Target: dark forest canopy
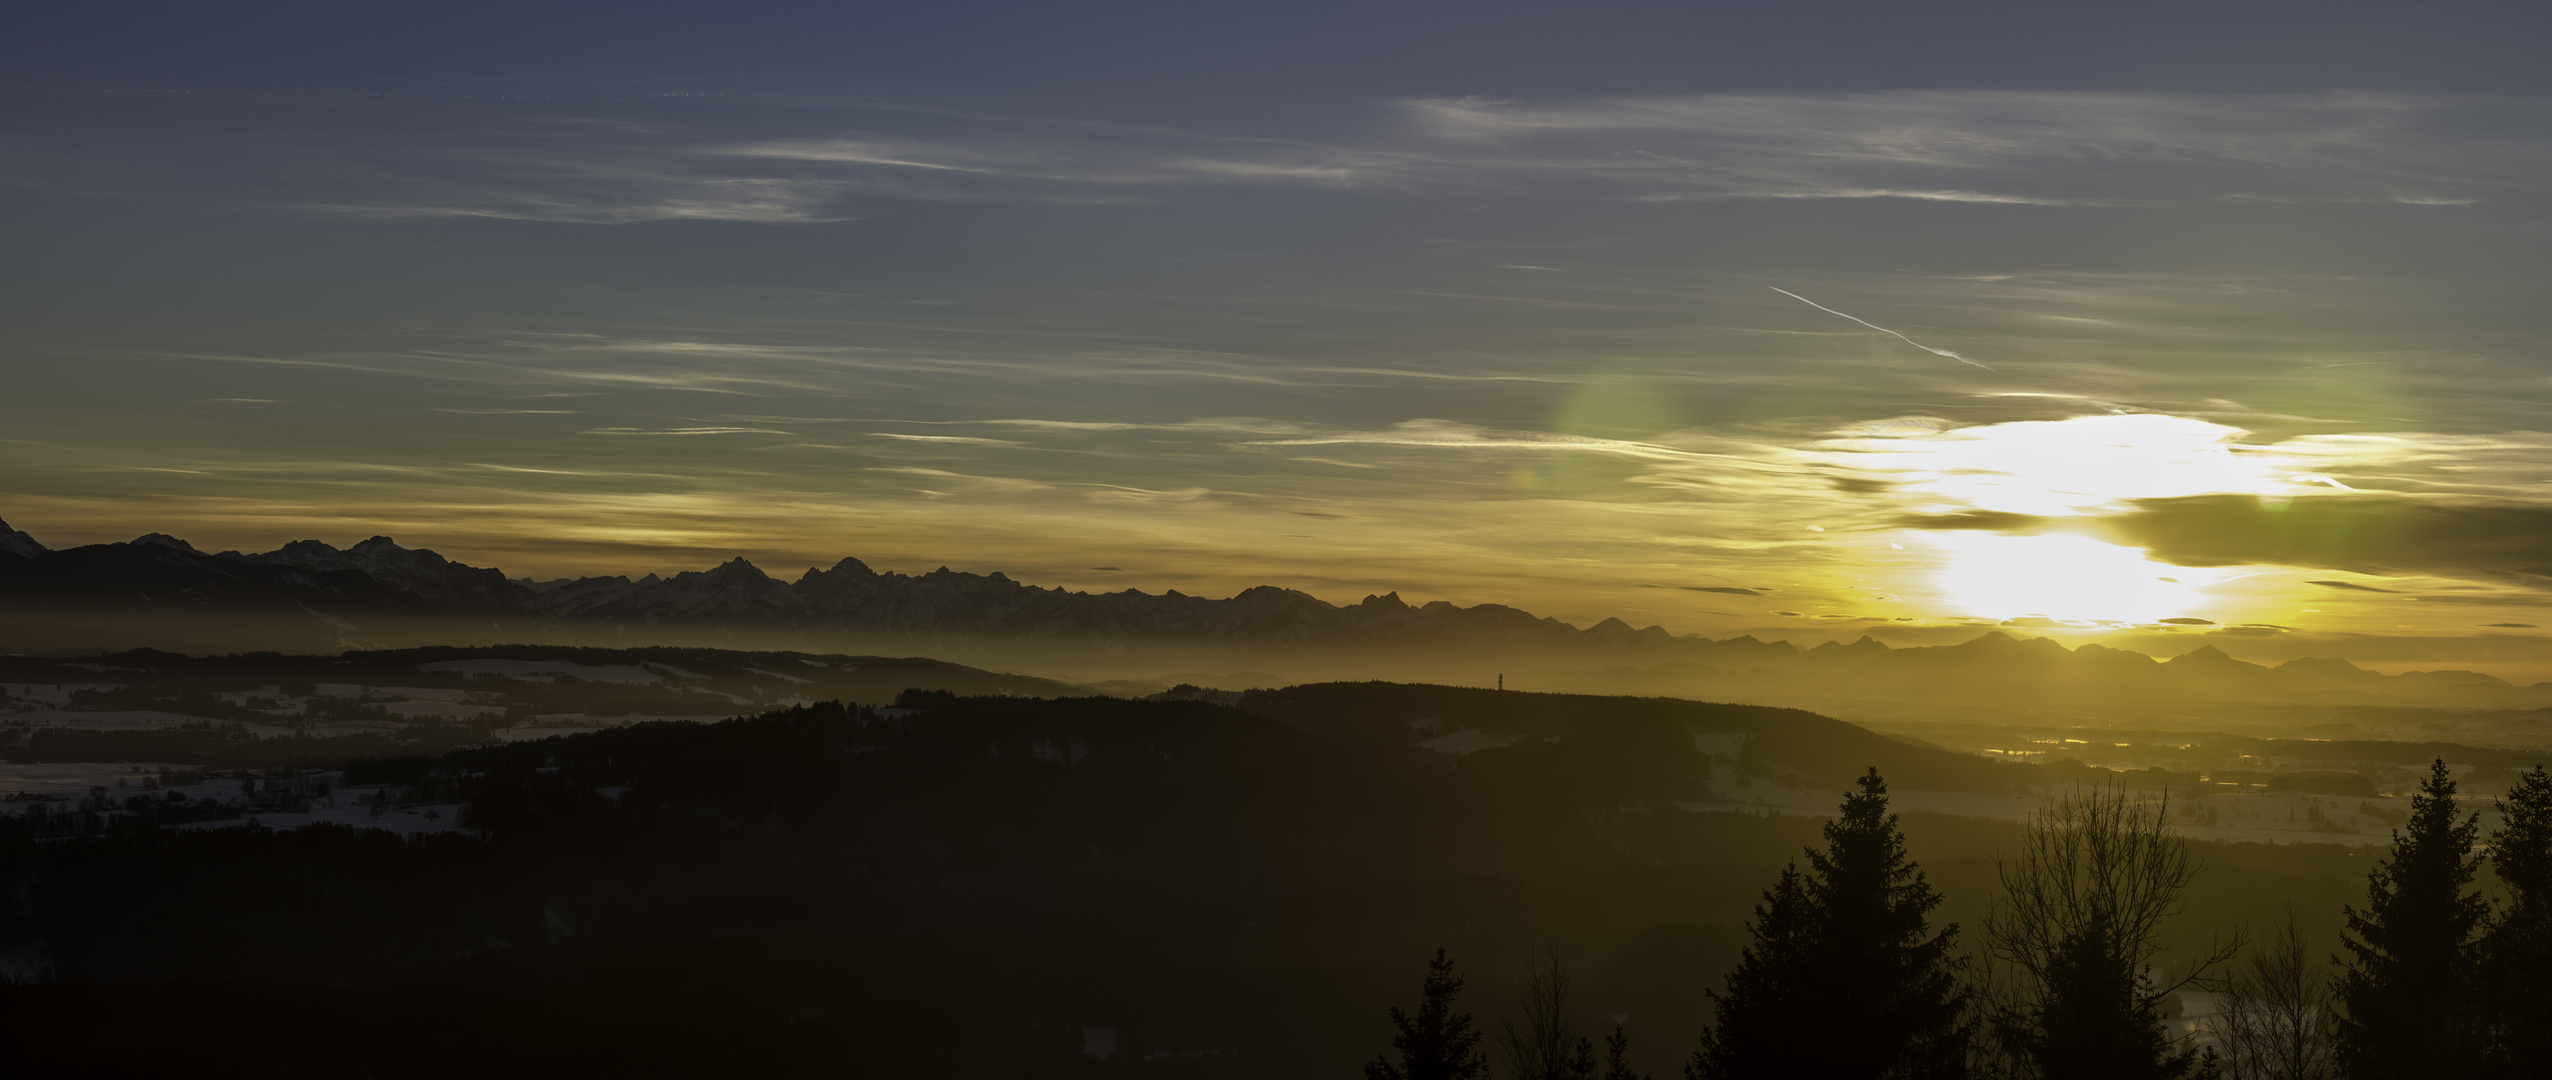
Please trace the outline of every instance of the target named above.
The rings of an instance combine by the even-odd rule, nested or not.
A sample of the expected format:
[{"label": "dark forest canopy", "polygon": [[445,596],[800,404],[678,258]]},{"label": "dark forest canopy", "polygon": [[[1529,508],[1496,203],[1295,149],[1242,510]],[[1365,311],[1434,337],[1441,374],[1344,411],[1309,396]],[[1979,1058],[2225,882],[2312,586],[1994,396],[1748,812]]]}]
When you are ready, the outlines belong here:
[{"label": "dark forest canopy", "polygon": [[[843,1039],[876,1046],[883,1075],[957,1074],[1284,1076],[1348,1069],[1387,1041],[1378,1004],[1406,992],[1406,960],[1440,944],[1481,959],[1478,987],[1503,994],[1509,959],[1551,940],[1586,958],[1582,1000],[1600,1015],[1630,1015],[1651,1072],[1690,1054],[1755,897],[1816,832],[1822,816],[1783,816],[1744,804],[1748,784],[1841,788],[1875,765],[1907,789],[2001,793],[2079,776],[2160,785],[2183,777],[1993,763],[1790,709],[1383,683],[1338,683],[1243,693],[1186,690],[1156,699],[980,696],[914,687],[869,705],[821,702],[713,723],[644,721],[582,734],[455,748],[394,746],[324,774],[277,768],[243,776],[271,799],[308,799],[319,776],[390,809],[445,807],[464,829],[409,838],[340,825],[274,830],[195,810],[114,808],[109,796],[5,822],[0,954],[36,985],[0,989],[11,1015],[50,1018],[20,1048],[31,1060],[140,1062],[202,1046],[313,1066],[408,1031],[439,1034],[380,1075],[540,1071],[542,1062],[609,1061],[642,1075],[737,1061],[782,1070],[833,1060]],[[2251,921],[2295,897],[2331,911],[2364,879],[2363,848],[2211,844],[2188,933]],[[1990,857],[2018,838],[2012,823],[1912,813],[1905,828],[1956,922],[1993,893]],[[1082,1028],[1109,1030],[1124,1053],[1104,1060],[1083,1055]],[[136,1040],[107,1038],[108,1020],[149,1032]]]}]

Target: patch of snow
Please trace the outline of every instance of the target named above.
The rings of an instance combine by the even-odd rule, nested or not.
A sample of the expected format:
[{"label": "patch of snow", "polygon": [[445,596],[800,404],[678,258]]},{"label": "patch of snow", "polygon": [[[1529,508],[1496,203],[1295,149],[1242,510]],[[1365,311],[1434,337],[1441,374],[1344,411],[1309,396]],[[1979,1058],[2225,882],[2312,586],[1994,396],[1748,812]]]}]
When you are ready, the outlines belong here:
[{"label": "patch of snow", "polygon": [[1417,743],[1420,748],[1439,753],[1465,755],[1482,750],[1506,746],[1525,738],[1520,734],[1489,733],[1475,729],[1463,729]]},{"label": "patch of snow", "polygon": [[245,827],[254,824],[276,829],[290,829],[323,822],[359,828],[383,829],[403,836],[462,831],[457,823],[458,813],[465,804],[439,804],[387,810],[380,818],[371,817],[371,807],[357,804],[353,796],[355,789],[341,789],[334,798],[335,806],[322,805],[300,814],[265,811],[251,812],[239,819],[183,823],[172,827],[191,830]]},{"label": "patch of snow", "polygon": [[402,687],[373,687],[373,692],[380,695],[401,697],[416,701],[467,702],[479,692],[465,689]]},{"label": "patch of snow", "polygon": [[103,683],[0,683],[0,694],[30,702],[68,707],[73,693],[82,690],[108,690],[117,688],[123,684]]},{"label": "patch of snow", "polygon": [[31,985],[51,981],[54,971],[43,941],[39,939],[0,952],[0,985]]},{"label": "patch of snow", "polygon": [[1694,748],[1697,752],[1728,758],[1733,761],[1740,758],[1747,736],[1740,733],[1696,733],[1692,736]]},{"label": "patch of snow", "polygon": [[475,719],[491,715],[501,715],[508,708],[502,705],[474,704],[460,702],[427,700],[384,703],[381,707],[392,715],[410,719],[429,716],[458,719]]},{"label": "patch of snow", "polygon": [[636,715],[615,717],[597,717],[580,714],[551,714],[535,717],[527,723],[493,732],[495,738],[507,742],[536,740],[550,737],[582,734],[641,723],[660,722],[715,723],[732,718],[732,714],[673,716]]},{"label": "patch of snow", "polygon": [[[663,681],[663,677],[647,665],[590,665],[558,661],[527,661],[490,658],[433,662],[418,665],[419,671],[456,673],[465,675],[492,674],[520,678],[541,675],[568,676],[591,682],[642,683],[650,684]],[[689,677],[699,677],[666,665],[653,665]]]}]

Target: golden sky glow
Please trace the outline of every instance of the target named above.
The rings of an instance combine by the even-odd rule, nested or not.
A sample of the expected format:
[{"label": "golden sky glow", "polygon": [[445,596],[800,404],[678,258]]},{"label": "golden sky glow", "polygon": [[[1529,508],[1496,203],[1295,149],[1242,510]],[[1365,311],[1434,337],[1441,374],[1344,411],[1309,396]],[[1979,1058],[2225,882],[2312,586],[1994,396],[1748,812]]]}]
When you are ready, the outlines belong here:
[{"label": "golden sky glow", "polygon": [[1,428],[0,516],[56,547],[167,530],[211,549],[387,535],[519,575],[673,572],[744,554],[777,575],[853,554],[881,568],[999,570],[1041,585],[1221,594],[1276,583],[1346,603],[1379,590],[1701,633],[1932,640],[1995,623],[2170,652],[2213,641],[2242,656],[2346,655],[2387,667],[2552,665],[2537,626],[2552,578],[2542,251],[2528,236],[2542,160],[2536,105],[2382,96],[1983,92],[1384,102],[1323,139],[745,99],[683,109],[608,95],[502,115],[425,104],[378,129],[292,99],[191,102],[261,154],[257,168],[205,158],[183,193],[131,178],[194,129],[166,102],[82,99],[88,122],[22,131],[7,163],[53,231],[26,233]]}]

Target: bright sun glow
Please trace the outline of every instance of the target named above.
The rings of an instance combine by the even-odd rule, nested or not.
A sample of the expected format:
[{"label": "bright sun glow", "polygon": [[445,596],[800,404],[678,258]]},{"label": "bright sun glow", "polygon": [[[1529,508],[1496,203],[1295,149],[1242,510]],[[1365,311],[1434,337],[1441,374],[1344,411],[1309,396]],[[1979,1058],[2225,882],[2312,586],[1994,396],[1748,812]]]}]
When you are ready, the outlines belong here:
[{"label": "bright sun glow", "polygon": [[[2332,482],[2273,449],[2242,446],[2242,430],[2198,419],[2156,414],[2125,414],[1944,429],[1934,421],[1901,421],[1867,427],[1834,444],[1851,470],[1886,483],[1908,512],[1930,514],[1988,511],[2054,519],[2089,517],[2125,511],[2134,500],[2228,493],[2286,498]],[[2064,622],[2149,623],[2178,617],[2227,621],[2213,610],[2231,603],[2210,587],[2242,575],[2230,570],[2182,567],[2153,562],[2142,551],[2075,535],[2006,535],[1977,531],[1908,531],[1907,544],[1935,552],[1930,594],[1955,614],[2002,619],[2036,615]]]},{"label": "bright sun glow", "polygon": [[2118,510],[2128,500],[2224,493],[2291,495],[2326,481],[2298,470],[2280,454],[2242,448],[2235,440],[2246,432],[2203,420],[2158,414],[2124,414],[1951,428],[1873,428],[1866,437],[1842,441],[1855,471],[1887,480],[1926,511],[1982,510],[2059,517]]},{"label": "bright sun glow", "polygon": [[1955,532],[1924,536],[1942,556],[1934,585],[1956,614],[2001,619],[2038,615],[2066,622],[2152,623],[2167,618],[2215,618],[2206,588],[2229,575],[2226,570],[2179,567],[2153,562],[2138,550],[2071,535],[2007,536],[1976,532]]}]

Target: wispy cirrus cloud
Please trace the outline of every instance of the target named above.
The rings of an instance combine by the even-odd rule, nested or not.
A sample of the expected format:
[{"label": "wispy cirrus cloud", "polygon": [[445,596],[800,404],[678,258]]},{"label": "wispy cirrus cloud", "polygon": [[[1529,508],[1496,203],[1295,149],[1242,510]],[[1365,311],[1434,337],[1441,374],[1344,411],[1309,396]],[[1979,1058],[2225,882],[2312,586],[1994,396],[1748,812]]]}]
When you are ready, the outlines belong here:
[{"label": "wispy cirrus cloud", "polygon": [[1352,431],[1307,435],[1295,438],[1258,440],[1243,444],[1254,447],[1281,447],[1363,445],[1462,450],[1601,453],[1653,460],[1683,461],[1703,458],[1709,455],[1656,443],[1559,434],[1497,431],[1474,425],[1440,420],[1422,419],[1403,422],[1383,431]]},{"label": "wispy cirrus cloud", "polygon": [[[238,100],[227,104],[255,118],[227,117],[217,175],[183,195],[354,216],[476,218],[606,224],[691,220],[783,225],[846,221],[880,202],[953,200],[1100,204],[1187,198],[1237,188],[1372,190],[1469,199],[1493,192],[1667,202],[1698,200],[1896,199],[1991,206],[2146,205],[2199,202],[2372,203],[2451,207],[2542,190],[2552,151],[2530,134],[2552,119],[2546,103],[2371,93],[2256,95],[2005,91],[1913,91],[1816,95],[1733,94],[1531,101],[1424,99],[1377,103],[1362,123],[1338,126],[1327,138],[1295,138],[871,105],[734,98],[704,107],[588,99],[501,113],[455,103]],[[207,136],[155,115],[119,115],[94,128],[27,133],[9,156],[21,181],[109,189],[137,183],[131,153],[178,150]],[[188,107],[218,113],[226,102],[207,98]]]},{"label": "wispy cirrus cloud", "polygon": [[619,436],[699,436],[740,434],[787,435],[792,433],[774,429],[722,426],[698,426],[667,428],[612,427],[588,429],[580,434]]},{"label": "wispy cirrus cloud", "polygon": [[2552,149],[2524,133],[2544,105],[2371,93],[2252,95],[2000,91],[1912,91],[1862,94],[1651,97],[1537,103],[1454,99],[1409,101],[1400,106],[1409,128],[1471,151],[1472,161],[1506,161],[1512,174],[1602,182],[1640,199],[1895,198],[1967,203],[2121,205],[2233,200],[2457,205],[2517,191],[2538,192]]}]

